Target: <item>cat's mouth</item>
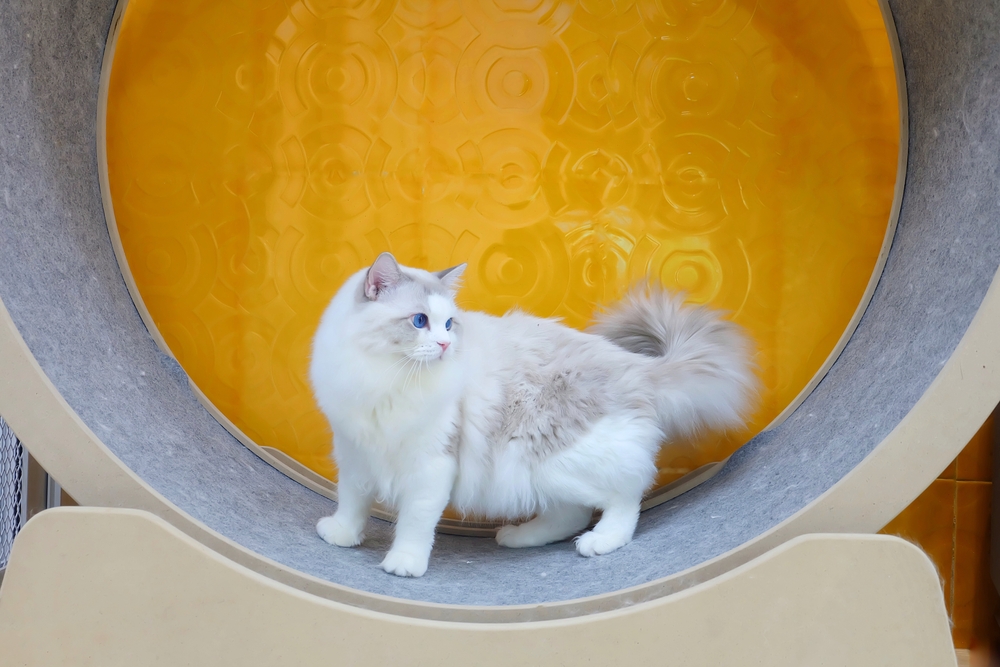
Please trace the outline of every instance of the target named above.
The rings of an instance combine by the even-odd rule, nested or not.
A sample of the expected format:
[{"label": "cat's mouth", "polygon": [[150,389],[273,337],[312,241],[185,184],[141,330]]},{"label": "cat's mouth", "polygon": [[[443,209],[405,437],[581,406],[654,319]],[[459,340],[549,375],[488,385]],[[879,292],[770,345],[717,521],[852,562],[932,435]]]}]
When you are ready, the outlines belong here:
[{"label": "cat's mouth", "polygon": [[409,356],[413,359],[424,363],[428,363],[441,360],[448,354],[450,347],[442,347],[438,345],[432,346],[422,346],[413,351]]}]

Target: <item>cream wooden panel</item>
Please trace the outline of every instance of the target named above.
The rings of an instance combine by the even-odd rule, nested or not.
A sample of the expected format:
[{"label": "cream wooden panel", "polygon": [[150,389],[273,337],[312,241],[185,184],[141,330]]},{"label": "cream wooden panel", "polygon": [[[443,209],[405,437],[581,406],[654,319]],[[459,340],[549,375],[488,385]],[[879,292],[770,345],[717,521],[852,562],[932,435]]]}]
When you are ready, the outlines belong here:
[{"label": "cream wooden panel", "polygon": [[616,611],[560,621],[506,624],[438,622],[403,618],[357,609],[302,593],[233,563],[149,513],[126,510],[62,508],[39,514],[16,540],[8,575],[0,592],[0,641],[7,663],[30,666],[254,665],[455,665],[670,664],[713,667],[764,665],[772,667],[813,665],[939,667],[956,665],[941,588],[932,563],[918,548],[891,536],[804,535],[722,576],[678,594]]}]

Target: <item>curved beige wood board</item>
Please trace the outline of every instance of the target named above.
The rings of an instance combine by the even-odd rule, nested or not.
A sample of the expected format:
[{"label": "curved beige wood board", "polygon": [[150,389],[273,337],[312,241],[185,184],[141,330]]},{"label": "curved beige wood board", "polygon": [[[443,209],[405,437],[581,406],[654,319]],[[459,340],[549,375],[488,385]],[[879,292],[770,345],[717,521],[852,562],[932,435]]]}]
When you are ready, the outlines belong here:
[{"label": "curved beige wood board", "polygon": [[66,665],[328,665],[467,665],[473,655],[477,665],[540,664],[676,664],[717,667],[759,665],[787,667],[806,665],[940,667],[956,665],[942,591],[933,564],[918,548],[894,537],[848,535],[810,535],[797,538],[724,575],[679,594],[623,609],[574,619],[526,624],[473,624],[407,619],[361,610],[305,594],[232,563],[151,514],[133,511],[68,508],[44,512],[31,521],[16,542],[0,600],[0,642],[10,663],[51,667]]}]

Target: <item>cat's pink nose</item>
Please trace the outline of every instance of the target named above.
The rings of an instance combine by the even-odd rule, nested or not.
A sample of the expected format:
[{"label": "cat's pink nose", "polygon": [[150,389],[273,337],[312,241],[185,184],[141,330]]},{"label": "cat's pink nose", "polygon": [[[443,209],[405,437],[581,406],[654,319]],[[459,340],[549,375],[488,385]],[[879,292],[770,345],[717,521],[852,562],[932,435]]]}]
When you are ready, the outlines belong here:
[{"label": "cat's pink nose", "polygon": [[446,351],[450,344],[449,342],[438,342],[438,345],[441,346],[442,352],[442,354]]}]

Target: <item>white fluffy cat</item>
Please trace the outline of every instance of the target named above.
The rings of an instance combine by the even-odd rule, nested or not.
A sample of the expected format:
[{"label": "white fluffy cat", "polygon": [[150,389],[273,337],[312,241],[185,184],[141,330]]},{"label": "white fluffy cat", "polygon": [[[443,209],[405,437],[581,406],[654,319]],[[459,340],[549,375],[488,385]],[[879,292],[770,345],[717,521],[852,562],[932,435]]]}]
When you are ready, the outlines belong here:
[{"label": "white fluffy cat", "polygon": [[656,455],[663,441],[687,438],[702,430],[739,427],[756,394],[750,343],[740,328],[707,309],[684,307],[679,299],[653,286],[635,292],[599,318],[587,333],[516,311],[497,317],[456,308],[454,295],[465,264],[436,273],[401,266],[386,252],[372,265],[349,278],[326,309],[314,340],[310,374],[315,395],[335,434],[339,504],[335,515],[319,520],[316,531],[326,542],[345,547],[360,545],[373,499],[378,498],[398,510],[394,541],[381,567],[399,576],[421,576],[426,572],[436,525],[449,501],[462,512],[479,516],[528,522],[501,527],[495,540],[507,547],[537,546],[567,538],[588,527],[594,508],[603,511],[596,525],[576,539],[576,551],[585,556],[608,553],[631,541],[643,496],[654,480]]}]

